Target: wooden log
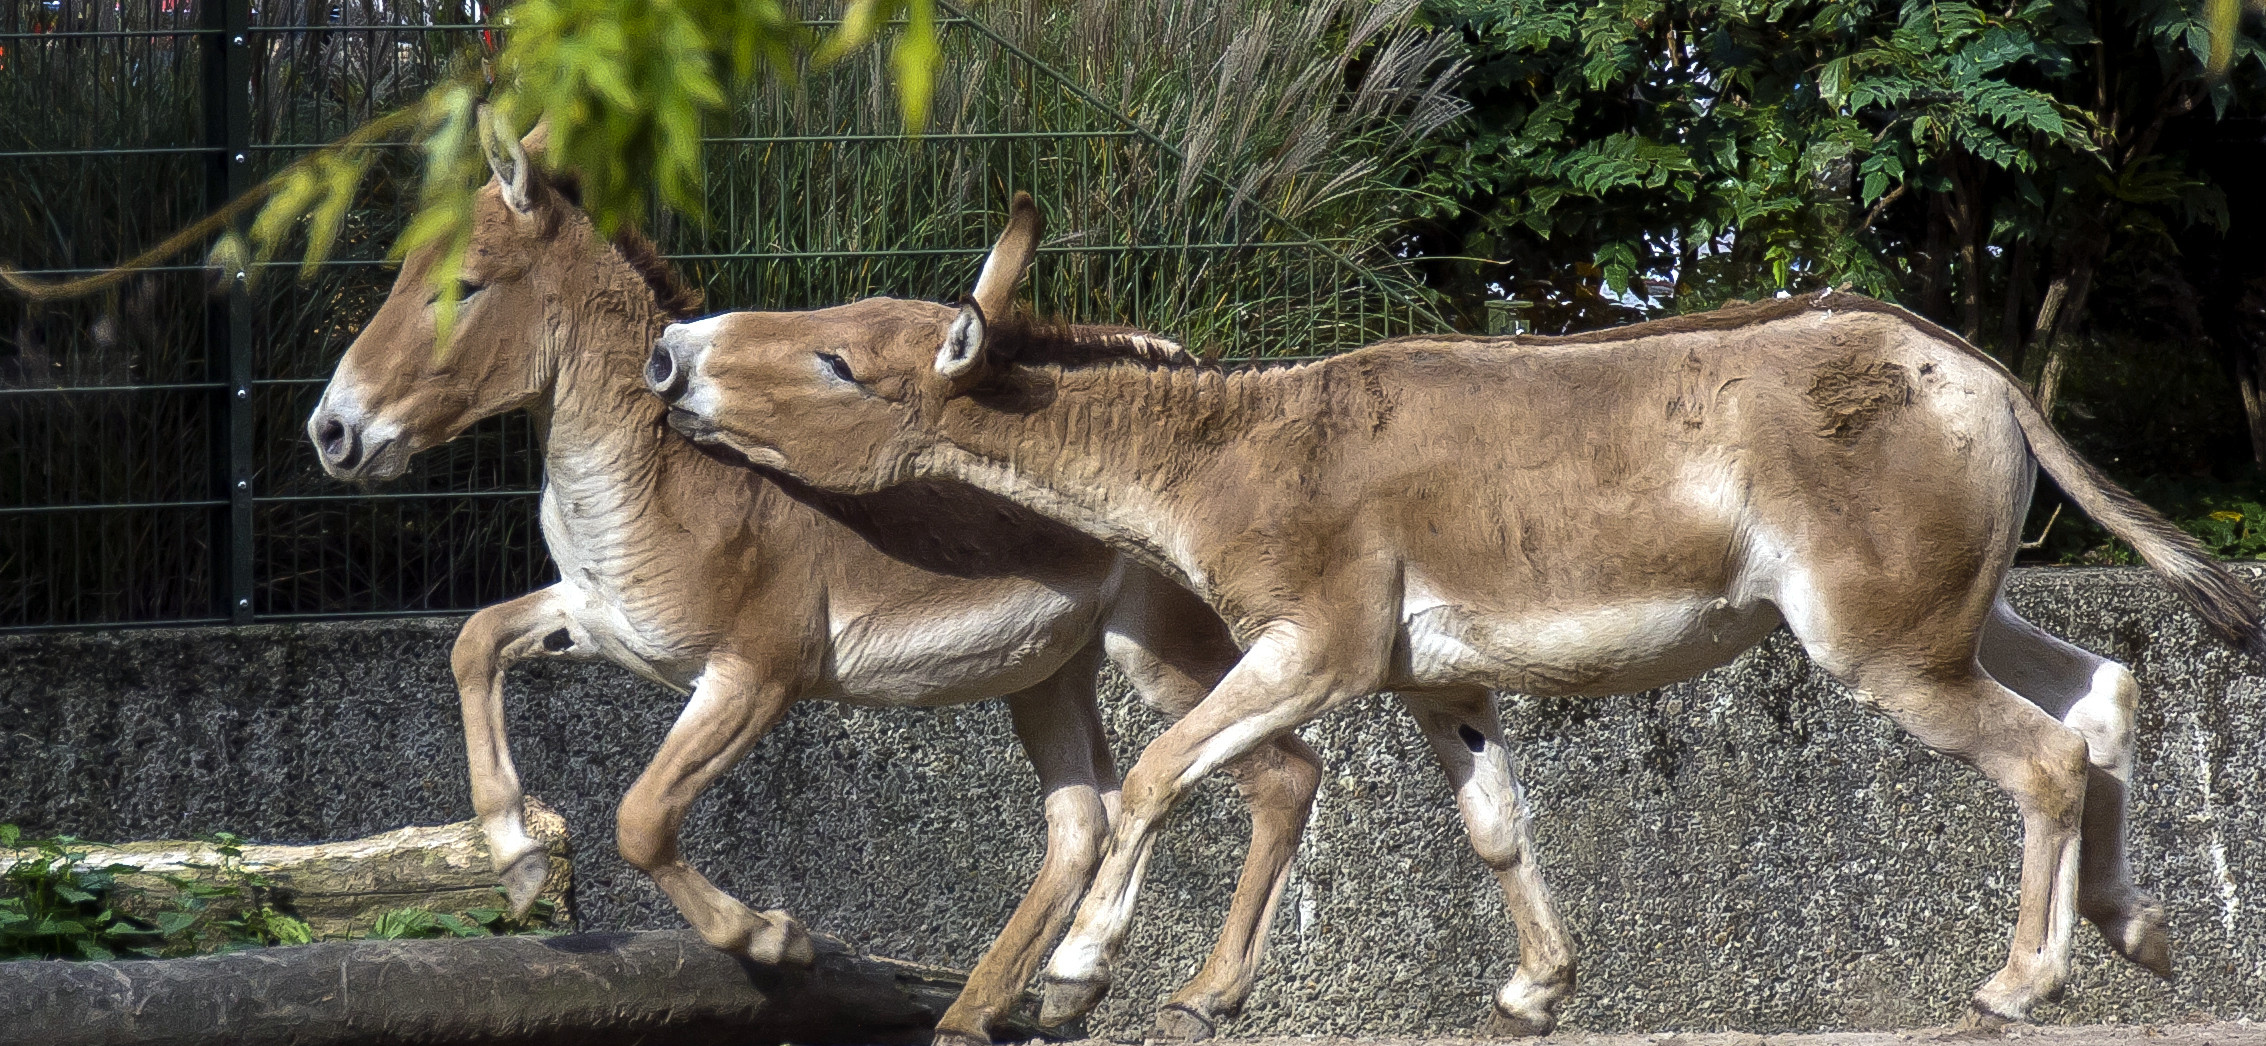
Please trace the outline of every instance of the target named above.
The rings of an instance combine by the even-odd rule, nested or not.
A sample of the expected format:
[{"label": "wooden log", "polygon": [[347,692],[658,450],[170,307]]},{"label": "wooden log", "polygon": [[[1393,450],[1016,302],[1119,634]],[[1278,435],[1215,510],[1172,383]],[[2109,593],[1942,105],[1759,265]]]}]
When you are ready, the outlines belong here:
[{"label": "wooden log", "polygon": [[[300,846],[247,844],[236,859],[226,861],[213,844],[200,841],[161,841],[84,845],[83,868],[125,864],[138,870],[120,873],[113,906],[142,917],[171,907],[177,893],[171,878],[224,885],[231,881],[226,866],[265,877],[272,885],[272,900],[278,908],[307,922],[317,940],[367,934],[378,915],[401,908],[422,908],[442,913],[503,906],[488,847],[476,821],[436,826],[414,826],[360,839]],[[565,819],[537,798],[526,798],[525,819],[530,835],[546,844],[551,866],[539,898],[552,901],[550,928],[572,929],[568,904],[571,868]],[[234,914],[243,905],[225,898],[210,905],[217,915]]]},{"label": "wooden log", "polygon": [[[722,954],[689,930],[646,933],[410,941],[343,941],[184,959],[105,962],[21,962],[0,964],[0,1046],[380,1046],[384,1044],[596,1046],[618,1044],[923,1043],[965,979],[957,972],[857,954],[832,938],[813,935],[818,960],[806,970],[773,967]],[[1027,1004],[1005,1034],[1035,1035]]]}]

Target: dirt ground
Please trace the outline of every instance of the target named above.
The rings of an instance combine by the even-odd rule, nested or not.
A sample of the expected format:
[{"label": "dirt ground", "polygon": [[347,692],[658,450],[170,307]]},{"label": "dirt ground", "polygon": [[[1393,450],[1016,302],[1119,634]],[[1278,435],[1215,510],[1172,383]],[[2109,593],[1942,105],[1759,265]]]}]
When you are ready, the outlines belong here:
[{"label": "dirt ground", "polygon": [[[1521,1040],[1519,1046],[1869,1046],[1909,1046],[1926,1043],[1969,1044],[2009,1042],[2009,1046],[2266,1046],[2266,1024],[2239,1022],[2073,1026],[2018,1026],[2001,1033],[1962,1032],[1947,1028],[1876,1032],[1788,1033],[1762,1035],[1734,1032],[1633,1034],[1593,1034],[1568,1030],[1543,1039]],[[1217,1046],[1505,1046],[1506,1040],[1444,1038],[1284,1038],[1209,1040]],[[1074,1046],[1123,1046],[1106,1040],[1087,1040]]]}]

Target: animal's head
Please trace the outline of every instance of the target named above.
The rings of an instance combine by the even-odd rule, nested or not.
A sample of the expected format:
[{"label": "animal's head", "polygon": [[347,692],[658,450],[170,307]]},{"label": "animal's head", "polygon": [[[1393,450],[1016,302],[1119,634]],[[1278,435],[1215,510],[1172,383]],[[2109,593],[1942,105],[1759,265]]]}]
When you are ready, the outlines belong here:
[{"label": "animal's head", "polygon": [[[388,298],[346,352],[306,427],[327,473],[341,479],[382,480],[400,475],[416,453],[452,440],[481,419],[528,405],[547,391],[571,343],[573,313],[599,300],[599,260],[607,250],[574,199],[570,184],[546,177],[529,156],[540,151],[545,132],[540,126],[523,140],[488,132],[483,119],[482,142],[493,176],[476,198],[470,241],[458,277],[459,305],[446,347],[436,346],[438,298],[430,278],[445,250],[436,243],[408,253]],[[673,316],[689,313],[698,299],[646,269],[663,266],[640,239],[622,255],[654,289],[654,306]]]},{"label": "animal's head", "polygon": [[774,468],[822,488],[856,493],[909,479],[939,412],[950,400],[984,384],[995,362],[986,350],[987,317],[1008,317],[1016,285],[1032,260],[1040,236],[1040,217],[1027,194],[1016,195],[1007,227],[988,258],[968,303],[956,309],[934,303],[876,298],[830,309],[790,313],[730,313],[668,327],[646,365],[648,386],[668,404],[671,427],[699,443],[727,446],[755,465]]}]

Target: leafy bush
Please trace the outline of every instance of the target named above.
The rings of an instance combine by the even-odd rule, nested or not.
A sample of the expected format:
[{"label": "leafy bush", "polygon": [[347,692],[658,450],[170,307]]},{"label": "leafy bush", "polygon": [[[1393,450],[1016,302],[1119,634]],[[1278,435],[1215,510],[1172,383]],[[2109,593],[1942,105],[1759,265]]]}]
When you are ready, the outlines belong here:
[{"label": "leafy bush", "polygon": [[176,891],[176,909],[156,915],[173,945],[168,954],[237,951],[255,947],[311,943],[314,937],[308,924],[278,907],[273,880],[242,865],[242,838],[219,831],[210,837],[220,861],[211,865],[192,862],[191,866],[212,873],[209,879],[167,875],[163,877]]},{"label": "leafy bush", "polygon": [[164,933],[158,926],[120,915],[107,904],[116,873],[133,870],[122,864],[84,870],[77,866],[88,854],[74,849],[80,841],[69,836],[24,841],[17,825],[0,825],[0,849],[15,859],[0,880],[12,896],[0,896],[0,960],[24,958],[71,958],[104,961],[119,955],[152,956]]}]

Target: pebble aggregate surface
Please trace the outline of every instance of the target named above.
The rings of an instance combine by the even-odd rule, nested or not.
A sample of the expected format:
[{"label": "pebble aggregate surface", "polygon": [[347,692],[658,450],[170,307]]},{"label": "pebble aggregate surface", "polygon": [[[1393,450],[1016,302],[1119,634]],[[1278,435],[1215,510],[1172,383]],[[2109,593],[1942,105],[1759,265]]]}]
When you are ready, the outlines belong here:
[{"label": "pebble aggregate surface", "polygon": [[[1973,988],[2003,963],[2015,909],[2019,839],[2013,805],[1973,771],[1923,749],[1816,669],[1783,630],[1735,662],[1684,684],[1600,700],[1504,699],[1504,717],[1535,811],[1540,861],[1577,943],[1581,979],[1562,1019],[1593,1032],[1865,1030],[1927,1027],[1955,1019]],[[462,735],[448,654],[458,618],[0,637],[0,821],[100,840],[176,838],[225,829],[267,843],[341,839],[470,817]],[[691,864],[758,909],[780,907],[870,953],[968,969],[1030,881],[1044,845],[1038,790],[999,702],[935,710],[860,710],[803,704],[696,807],[683,836]],[[2266,674],[2207,635],[2145,570],[2018,570],[2008,598],[2041,627],[2133,666],[2143,686],[2130,848],[2139,879],[2169,910],[2180,980],[2166,985],[2116,957],[2082,924],[2066,1000],[2037,1010],[2039,1023],[2182,1029],[2187,1018],[2266,1018]],[[1516,964],[1516,939],[1495,881],[1470,851],[1443,778],[1405,711],[1387,695],[1355,703],[1302,730],[1327,763],[1322,792],[1248,1007],[1223,1034],[1465,1035]],[[516,669],[506,684],[511,741],[525,786],[564,814],[576,839],[576,903],[584,928],[613,931],[683,926],[664,896],[613,852],[613,808],[665,734],[683,699],[611,666],[553,662]],[[1093,1035],[1139,1034],[1157,1003],[1200,966],[1225,912],[1249,828],[1231,786],[1206,780],[1164,830],[1113,990],[1087,1027]],[[1124,763],[1162,726],[1111,678],[1101,701]]]}]

